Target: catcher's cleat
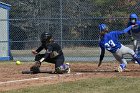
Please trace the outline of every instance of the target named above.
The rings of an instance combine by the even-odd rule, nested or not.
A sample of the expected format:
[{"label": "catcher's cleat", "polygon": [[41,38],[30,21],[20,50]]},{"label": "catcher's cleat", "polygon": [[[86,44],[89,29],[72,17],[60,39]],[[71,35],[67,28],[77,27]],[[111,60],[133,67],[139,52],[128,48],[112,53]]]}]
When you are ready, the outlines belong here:
[{"label": "catcher's cleat", "polygon": [[68,63],[61,65],[61,66],[56,68],[55,71],[56,74],[59,74],[70,73],[70,68],[69,63]]},{"label": "catcher's cleat", "polygon": [[124,64],[120,64],[120,66],[118,68],[118,72],[123,72],[125,69],[126,65]]},{"label": "catcher's cleat", "polygon": [[67,67],[68,67],[66,71],[66,73],[70,73],[71,72],[69,63],[66,63]]}]

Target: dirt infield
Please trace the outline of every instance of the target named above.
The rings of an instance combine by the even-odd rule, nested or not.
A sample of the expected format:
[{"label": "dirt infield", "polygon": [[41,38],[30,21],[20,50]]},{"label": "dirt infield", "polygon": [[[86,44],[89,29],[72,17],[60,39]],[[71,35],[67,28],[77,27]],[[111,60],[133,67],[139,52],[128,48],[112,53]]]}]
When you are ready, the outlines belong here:
[{"label": "dirt infield", "polygon": [[[82,63],[77,62],[73,63],[74,62],[70,63],[71,69],[71,73],[69,74],[51,74],[46,72],[37,74],[22,74],[21,71],[24,70],[29,70],[29,67],[34,63],[29,63],[25,62],[27,63],[22,63],[22,65],[15,65],[15,63],[0,63],[0,91],[4,91],[7,90],[23,88],[31,86],[36,86],[46,84],[53,84],[61,82],[73,81],[81,79],[92,78],[97,78],[101,77],[102,78],[119,77],[140,77],[140,67],[138,64],[130,63],[129,63],[127,68],[125,72],[119,73],[114,71],[116,70],[118,65],[116,61],[116,63],[103,63],[100,68],[97,68],[97,64],[95,63],[90,63],[86,62]],[[43,69],[49,72],[54,70],[54,65],[45,63],[43,63],[41,67],[41,69]]]}]

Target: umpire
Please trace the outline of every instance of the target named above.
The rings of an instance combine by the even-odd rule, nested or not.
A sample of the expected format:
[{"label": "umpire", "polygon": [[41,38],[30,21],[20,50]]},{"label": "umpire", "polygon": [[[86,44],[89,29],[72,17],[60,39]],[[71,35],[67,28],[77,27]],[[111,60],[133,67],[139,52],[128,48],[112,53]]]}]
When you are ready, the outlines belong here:
[{"label": "umpire", "polygon": [[[30,67],[30,71],[33,71],[34,75],[36,73],[38,73],[40,72],[40,68],[41,64],[43,61],[55,64],[55,73],[70,73],[70,70],[69,63],[64,64],[64,57],[61,47],[56,43],[55,43],[51,34],[46,32],[43,32],[41,35],[40,39],[41,41],[41,45],[42,46],[38,47],[38,49],[34,50],[32,50],[32,53],[37,56],[35,56],[35,61],[34,65]],[[45,49],[45,53],[43,54],[39,54],[39,52],[43,50],[44,49]]]}]

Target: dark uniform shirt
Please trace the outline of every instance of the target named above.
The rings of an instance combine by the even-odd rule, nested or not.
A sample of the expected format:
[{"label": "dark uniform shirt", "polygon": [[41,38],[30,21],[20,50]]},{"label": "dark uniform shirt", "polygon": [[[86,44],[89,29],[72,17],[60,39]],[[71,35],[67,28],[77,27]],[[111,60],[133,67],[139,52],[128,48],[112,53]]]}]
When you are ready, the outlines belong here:
[{"label": "dark uniform shirt", "polygon": [[[41,50],[45,49],[46,50],[45,57],[43,58],[47,58],[47,57],[51,55],[49,54],[53,54],[54,56],[55,57],[63,54],[61,47],[56,43],[54,42],[47,44],[43,44],[35,51],[39,53]],[[56,54],[57,52],[57,56]],[[55,53],[55,54],[54,55],[54,53]]]}]

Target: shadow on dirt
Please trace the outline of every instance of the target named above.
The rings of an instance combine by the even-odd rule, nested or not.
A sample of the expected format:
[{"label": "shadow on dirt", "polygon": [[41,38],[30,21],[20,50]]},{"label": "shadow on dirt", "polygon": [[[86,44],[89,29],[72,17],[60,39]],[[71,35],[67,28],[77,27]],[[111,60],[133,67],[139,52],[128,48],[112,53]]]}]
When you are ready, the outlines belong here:
[{"label": "shadow on dirt", "polygon": [[35,72],[28,70],[27,70],[25,70],[20,73],[25,74],[34,74],[45,73],[52,74],[56,74],[52,71],[50,71],[42,70],[38,72],[33,73]]},{"label": "shadow on dirt", "polygon": [[[75,70],[72,72],[76,72],[87,73],[114,73],[119,71],[116,70]],[[126,71],[122,71],[125,72],[140,72],[140,70],[124,70]]]}]

